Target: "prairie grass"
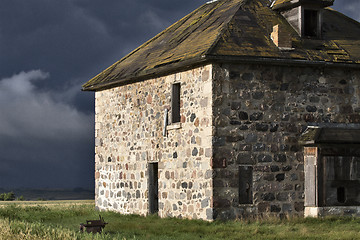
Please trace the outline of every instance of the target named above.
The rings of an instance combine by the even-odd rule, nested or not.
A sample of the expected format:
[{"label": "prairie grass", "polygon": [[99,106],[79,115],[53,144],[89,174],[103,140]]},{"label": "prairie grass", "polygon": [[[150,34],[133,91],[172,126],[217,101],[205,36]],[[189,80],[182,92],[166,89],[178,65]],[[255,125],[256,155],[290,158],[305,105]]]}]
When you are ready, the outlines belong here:
[{"label": "prairie grass", "polygon": [[100,212],[101,216],[109,223],[101,234],[96,235],[79,233],[79,224],[87,220],[98,219],[99,212],[95,211],[93,204],[74,205],[70,202],[62,204],[32,205],[20,204],[22,205],[12,204],[0,207],[0,239],[112,239],[129,240],[133,239],[178,240],[190,240],[204,239],[208,240],[223,239],[233,240],[238,239],[324,239],[328,240],[335,239],[360,239],[360,218],[328,218],[324,219],[298,218],[283,220],[274,218],[265,220],[235,221],[222,222],[218,221],[210,222],[195,220],[186,220],[172,218],[162,219],[156,216],[143,217],[132,215],[123,215],[111,212]]}]

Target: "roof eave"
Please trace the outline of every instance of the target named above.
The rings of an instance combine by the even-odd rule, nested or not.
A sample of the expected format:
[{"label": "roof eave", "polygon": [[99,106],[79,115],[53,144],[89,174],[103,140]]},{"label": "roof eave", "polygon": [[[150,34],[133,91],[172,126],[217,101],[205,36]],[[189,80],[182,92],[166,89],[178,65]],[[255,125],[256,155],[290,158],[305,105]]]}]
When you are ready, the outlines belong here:
[{"label": "roof eave", "polygon": [[99,91],[104,90],[115,87],[150,79],[164,76],[181,71],[182,71],[206,64],[209,61],[203,56],[198,57],[164,66],[163,66],[139,73],[140,74],[126,76],[126,78],[122,78],[114,80],[110,82],[101,83],[88,86],[83,86],[81,91]]},{"label": "roof eave", "polygon": [[83,85],[82,91],[99,91],[115,87],[145,80],[158,77],[164,76],[181,71],[189,69],[209,63],[238,63],[263,64],[263,63],[275,65],[298,66],[305,66],[328,67],[340,67],[353,68],[360,69],[360,64],[355,62],[350,63],[318,61],[298,59],[274,58],[264,58],[244,56],[233,56],[211,55],[204,55],[202,56],[161,67],[142,72],[141,74],[127,76],[126,78],[118,79],[110,82],[102,83],[84,87]]},{"label": "roof eave", "polygon": [[254,64],[263,63],[276,65],[297,66],[312,66],[329,67],[327,66],[336,67],[340,67],[355,68],[360,69],[360,62],[340,62],[322,61],[318,61],[302,59],[281,58],[261,57],[239,56],[231,56],[207,55],[206,59],[211,62],[217,61],[215,62],[247,63]]}]

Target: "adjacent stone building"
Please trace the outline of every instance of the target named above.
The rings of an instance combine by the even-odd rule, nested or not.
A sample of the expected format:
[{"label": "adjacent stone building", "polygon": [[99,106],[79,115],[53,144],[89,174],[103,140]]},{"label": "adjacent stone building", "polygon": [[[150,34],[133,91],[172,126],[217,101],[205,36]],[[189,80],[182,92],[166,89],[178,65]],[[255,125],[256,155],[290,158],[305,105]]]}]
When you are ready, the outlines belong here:
[{"label": "adjacent stone building", "polygon": [[96,207],[101,210],[111,210],[126,214],[147,214],[157,213],[162,217],[175,217],[210,220],[273,215],[281,216],[292,215],[321,216],[331,214],[360,216],[360,24],[330,8],[334,0],[278,0],[271,3],[267,0],[219,0],[207,3],[174,24],[83,85],[84,91],[95,91],[95,159]]}]

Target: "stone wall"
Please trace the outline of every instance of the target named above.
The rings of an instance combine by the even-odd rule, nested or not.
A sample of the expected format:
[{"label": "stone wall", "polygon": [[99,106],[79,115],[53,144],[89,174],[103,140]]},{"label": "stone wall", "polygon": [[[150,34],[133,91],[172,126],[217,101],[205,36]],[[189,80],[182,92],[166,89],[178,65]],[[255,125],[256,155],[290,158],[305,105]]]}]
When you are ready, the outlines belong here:
[{"label": "stone wall", "polygon": [[[304,216],[304,159],[302,147],[298,145],[299,135],[310,125],[341,123],[360,123],[360,71],[351,69],[272,66],[266,66],[246,64],[232,65],[209,65],[180,73],[101,91],[96,93],[96,158],[96,206],[101,210],[113,210],[121,213],[147,215],[149,211],[149,175],[148,171],[149,163],[158,162],[159,216],[164,216],[211,220],[215,218],[230,219],[253,216],[274,215],[278,216],[293,215]],[[169,120],[171,113],[171,84],[181,82],[181,122],[168,125],[167,136],[163,136],[163,122],[165,109],[169,109]]]},{"label": "stone wall", "polygon": [[[299,137],[308,125],[332,123],[360,123],[360,71],[351,69],[272,66],[250,65],[232,65],[214,66],[214,122],[215,126],[213,167],[214,171],[214,218],[232,218],[273,214],[282,216],[287,215],[304,215],[304,174],[303,149],[298,144]],[[252,192],[252,203],[244,204],[239,204],[239,194],[240,181],[239,170],[241,166],[252,168],[251,188]]]},{"label": "stone wall", "polygon": [[[95,160],[96,164],[95,176],[96,180],[96,207],[101,210],[113,210],[125,214],[136,214],[147,215],[149,210],[148,201],[148,163],[158,162],[159,213],[161,217],[177,217],[212,220],[212,172],[211,168],[212,142],[212,65],[207,66],[167,76],[96,92]],[[168,126],[167,137],[163,136],[164,109],[169,109],[171,115],[171,87],[174,82],[181,82],[181,123]]]}]

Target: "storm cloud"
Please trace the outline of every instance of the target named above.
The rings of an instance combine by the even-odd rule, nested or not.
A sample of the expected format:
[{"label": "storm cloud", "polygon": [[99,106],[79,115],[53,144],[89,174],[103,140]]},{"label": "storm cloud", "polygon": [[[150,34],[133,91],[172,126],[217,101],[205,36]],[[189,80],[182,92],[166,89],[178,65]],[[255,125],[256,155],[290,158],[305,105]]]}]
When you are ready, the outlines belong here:
[{"label": "storm cloud", "polygon": [[[100,1],[78,0],[0,0],[0,177],[0,187],[80,187],[93,188],[94,156],[94,94],[80,91],[81,85],[137,47],[208,0],[112,0]],[[333,8],[360,21],[360,4],[358,0],[336,0]]]},{"label": "storm cloud", "polygon": [[[34,84],[50,78],[49,74],[40,70],[26,71],[0,80],[0,107],[1,111],[0,120],[0,143],[1,149],[0,182],[11,186],[46,187],[59,186],[75,187],[85,185],[81,184],[73,186],[69,183],[79,182],[79,176],[84,176],[85,169],[89,172],[90,158],[91,149],[88,145],[93,144],[93,114],[80,111],[59,96],[71,96],[74,89],[70,87],[61,92],[41,89]],[[91,175],[88,173],[86,178],[91,179]],[[88,188],[93,184],[85,184]]]},{"label": "storm cloud", "polygon": [[[29,72],[22,72],[11,77],[0,80],[0,109],[7,114],[0,114],[0,137],[19,138],[23,136],[31,137],[34,140],[54,140],[61,141],[69,139],[81,139],[88,137],[93,125],[92,121],[93,119],[92,115],[83,113],[79,111],[72,106],[66,103],[55,99],[54,96],[61,95],[61,92],[43,91],[34,85],[34,82],[43,80],[49,78],[49,74],[37,69]],[[67,91],[73,91],[67,88],[63,93],[67,96]]]}]

